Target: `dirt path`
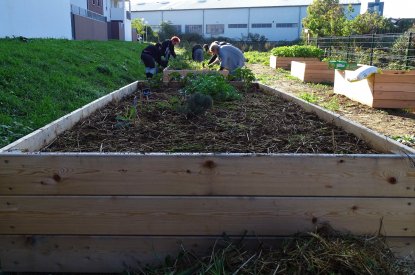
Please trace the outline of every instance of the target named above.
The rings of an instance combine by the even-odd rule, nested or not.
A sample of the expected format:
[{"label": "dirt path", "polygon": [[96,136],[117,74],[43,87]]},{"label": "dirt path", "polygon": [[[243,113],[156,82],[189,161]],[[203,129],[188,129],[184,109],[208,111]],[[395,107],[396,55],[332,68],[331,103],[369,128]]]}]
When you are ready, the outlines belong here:
[{"label": "dirt path", "polygon": [[404,110],[396,109],[375,109],[351,100],[343,96],[334,94],[332,86],[317,84],[305,84],[289,76],[289,72],[281,70],[276,70],[266,66],[257,64],[249,64],[248,66],[255,74],[260,82],[272,87],[304,98],[304,96],[312,96],[313,103],[331,110],[363,125],[371,129],[390,137],[410,137],[405,139],[398,139],[404,144],[415,148],[415,140],[410,138],[415,135],[415,113],[408,112]]}]

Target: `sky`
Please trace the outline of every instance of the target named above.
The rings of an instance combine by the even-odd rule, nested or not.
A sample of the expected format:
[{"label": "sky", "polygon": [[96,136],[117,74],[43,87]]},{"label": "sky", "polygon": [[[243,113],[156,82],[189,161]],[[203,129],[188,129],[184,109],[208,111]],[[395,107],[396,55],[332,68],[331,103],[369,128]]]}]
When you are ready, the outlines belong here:
[{"label": "sky", "polygon": [[415,18],[415,0],[383,0],[384,4],[384,17],[401,18]]}]

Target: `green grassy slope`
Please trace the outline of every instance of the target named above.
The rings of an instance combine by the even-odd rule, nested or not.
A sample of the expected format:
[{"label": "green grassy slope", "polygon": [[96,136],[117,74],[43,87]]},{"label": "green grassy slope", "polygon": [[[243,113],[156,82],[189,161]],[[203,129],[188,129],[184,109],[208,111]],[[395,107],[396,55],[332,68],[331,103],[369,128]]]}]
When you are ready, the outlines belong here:
[{"label": "green grassy slope", "polygon": [[144,78],[144,68],[139,59],[139,54],[145,45],[136,43],[116,41],[103,42],[97,41],[78,41],[43,39],[37,39],[24,42],[17,39],[0,39],[0,148],[44,125],[96,99],[136,80]]}]

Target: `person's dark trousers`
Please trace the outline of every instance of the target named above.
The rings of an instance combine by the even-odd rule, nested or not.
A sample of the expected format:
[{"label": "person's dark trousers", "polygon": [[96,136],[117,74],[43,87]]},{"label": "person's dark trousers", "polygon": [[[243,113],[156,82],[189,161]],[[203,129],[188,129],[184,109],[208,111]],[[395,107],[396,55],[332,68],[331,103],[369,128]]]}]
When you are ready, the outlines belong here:
[{"label": "person's dark trousers", "polygon": [[141,59],[143,62],[145,66],[145,71],[147,79],[148,78],[152,78],[155,73],[156,73],[155,62],[154,58],[150,55],[146,53],[142,53],[141,55]]}]

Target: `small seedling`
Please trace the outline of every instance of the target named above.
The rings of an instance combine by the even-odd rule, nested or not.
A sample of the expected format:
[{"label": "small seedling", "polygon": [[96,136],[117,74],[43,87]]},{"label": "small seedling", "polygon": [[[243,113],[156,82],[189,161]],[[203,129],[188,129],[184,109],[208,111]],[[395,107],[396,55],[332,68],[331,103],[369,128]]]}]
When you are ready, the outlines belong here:
[{"label": "small seedling", "polygon": [[126,110],[124,114],[125,115],[117,115],[115,119],[117,121],[115,125],[116,128],[125,128],[137,123],[138,115],[138,109],[137,107],[138,103],[138,99],[135,95],[132,106],[129,106]]}]

